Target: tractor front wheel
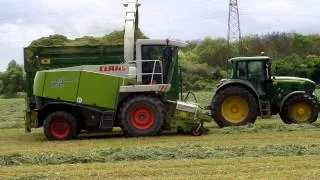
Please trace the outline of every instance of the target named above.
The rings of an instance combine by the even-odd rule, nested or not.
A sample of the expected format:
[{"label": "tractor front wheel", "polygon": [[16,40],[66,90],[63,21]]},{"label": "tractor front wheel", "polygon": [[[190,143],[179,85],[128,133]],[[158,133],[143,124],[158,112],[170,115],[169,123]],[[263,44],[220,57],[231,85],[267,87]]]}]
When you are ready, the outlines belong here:
[{"label": "tractor front wheel", "polygon": [[157,135],[161,132],[164,123],[165,111],[164,104],[157,98],[153,96],[138,95],[128,99],[127,101],[123,103],[122,107],[120,108],[119,115],[120,123],[123,131],[129,136],[137,137],[138,136],[153,136]]},{"label": "tractor front wheel", "polygon": [[67,140],[72,139],[72,138],[77,136],[77,123],[76,118],[69,113],[61,111],[57,111],[52,113],[48,115],[44,121],[44,133],[46,136],[48,140]]},{"label": "tractor front wheel", "polygon": [[282,121],[286,124],[291,124],[291,123],[288,119],[287,114],[283,113],[285,112],[280,112],[279,115]]},{"label": "tractor front wheel", "polygon": [[218,92],[215,96],[212,103],[212,112],[213,118],[217,124],[221,127],[232,126],[238,126],[245,125],[250,123],[254,123],[257,117],[257,102],[255,97],[247,90],[241,87],[229,87]]},{"label": "tractor front wheel", "polygon": [[289,123],[297,124],[308,123],[312,123],[316,121],[318,117],[317,105],[315,101],[311,96],[307,95],[299,95],[293,97],[287,101],[284,105],[281,113],[287,118]]}]

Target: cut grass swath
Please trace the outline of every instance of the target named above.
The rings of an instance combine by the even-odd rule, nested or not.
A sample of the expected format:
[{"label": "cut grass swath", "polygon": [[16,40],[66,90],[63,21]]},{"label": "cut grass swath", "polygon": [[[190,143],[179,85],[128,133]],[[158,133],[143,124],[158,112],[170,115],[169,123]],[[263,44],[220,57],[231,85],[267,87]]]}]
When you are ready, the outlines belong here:
[{"label": "cut grass swath", "polygon": [[109,148],[102,150],[83,152],[75,152],[71,153],[65,152],[46,152],[34,154],[14,154],[0,155],[0,166],[23,165],[27,164],[32,165],[45,165],[66,164],[89,163],[132,161],[147,160],[178,160],[187,159],[191,160],[202,159],[221,159],[245,157],[258,157],[281,156],[297,156],[316,155],[320,155],[320,144],[304,145],[269,145],[260,147],[256,146],[230,147],[207,147],[195,144],[184,144],[170,147],[150,147],[129,149],[121,148]]}]

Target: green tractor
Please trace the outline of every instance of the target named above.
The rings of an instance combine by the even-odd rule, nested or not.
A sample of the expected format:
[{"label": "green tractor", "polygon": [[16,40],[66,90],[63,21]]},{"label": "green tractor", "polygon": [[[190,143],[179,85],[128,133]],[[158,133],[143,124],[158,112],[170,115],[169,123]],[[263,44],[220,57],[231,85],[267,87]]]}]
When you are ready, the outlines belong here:
[{"label": "green tractor", "polygon": [[255,123],[258,116],[265,118],[269,118],[273,115],[279,114],[283,122],[287,124],[314,123],[318,117],[318,100],[314,94],[316,85],[316,83],[308,79],[293,77],[279,77],[271,75],[271,58],[263,56],[259,57],[240,57],[229,60],[232,66],[232,75],[231,79],[225,79],[221,80],[215,95],[212,101],[211,107],[212,115],[215,121],[220,127],[233,126],[238,126]]},{"label": "green tractor", "polygon": [[49,140],[65,140],[74,138],[84,131],[90,132],[100,131],[109,132],[115,127],[120,127],[127,136],[154,136],[165,130],[188,133],[195,135],[201,135],[202,123],[196,118],[198,105],[179,101],[179,82],[178,49],[187,45],[183,42],[167,40],[143,39],[136,40],[134,36],[138,20],[138,0],[133,0],[124,6],[127,6],[125,25],[124,46],[58,47],[41,47],[33,49],[25,49],[25,66],[28,83],[26,119],[26,130],[30,131],[32,127],[44,127],[44,133]]}]

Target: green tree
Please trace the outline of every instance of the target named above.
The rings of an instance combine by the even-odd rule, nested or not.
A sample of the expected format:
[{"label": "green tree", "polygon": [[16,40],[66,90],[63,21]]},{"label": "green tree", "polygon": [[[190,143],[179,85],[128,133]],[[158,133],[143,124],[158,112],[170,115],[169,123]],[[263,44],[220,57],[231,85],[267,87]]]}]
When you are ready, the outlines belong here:
[{"label": "green tree", "polygon": [[265,43],[263,39],[257,35],[253,35],[255,36],[248,36],[243,38],[244,52],[245,50],[244,54],[247,56],[255,56],[260,55],[261,52],[263,52],[267,51],[267,48]]},{"label": "green tree", "polygon": [[234,48],[229,52],[226,45],[227,44],[225,39],[213,39],[209,37],[207,37],[200,43],[194,48],[194,53],[198,54],[199,57],[198,62],[203,63],[207,63],[209,66],[214,67],[226,67],[227,63],[228,53],[233,55],[234,53]]},{"label": "green tree", "polygon": [[24,90],[23,87],[24,82],[23,81],[23,70],[21,65],[17,64],[15,60],[13,60],[9,62],[6,72],[2,73],[1,79],[2,83],[2,93],[6,95],[8,97],[14,97],[14,96],[17,92],[21,92]]},{"label": "green tree", "polygon": [[[3,85],[3,81],[4,80],[0,80],[0,96],[3,92],[4,84]],[[1,79],[1,76],[0,78]]]},{"label": "green tree", "polygon": [[300,34],[295,33],[293,36],[293,52],[296,54],[301,56],[307,54],[308,52],[307,47],[311,46],[310,45],[307,39],[308,38],[304,38],[306,37]]}]

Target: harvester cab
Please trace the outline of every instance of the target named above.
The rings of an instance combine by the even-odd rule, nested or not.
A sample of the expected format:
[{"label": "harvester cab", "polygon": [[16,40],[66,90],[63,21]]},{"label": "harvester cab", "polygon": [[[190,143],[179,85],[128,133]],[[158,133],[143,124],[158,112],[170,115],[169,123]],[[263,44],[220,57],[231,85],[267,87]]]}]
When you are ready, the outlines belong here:
[{"label": "harvester cab", "polygon": [[136,48],[137,52],[137,58],[142,60],[136,60],[137,67],[138,73],[138,82],[144,84],[171,84],[174,71],[176,66],[178,55],[178,48],[185,47],[186,45],[185,43],[177,41],[163,40],[155,40],[143,39],[137,40],[137,44]]},{"label": "harvester cab", "polygon": [[147,85],[158,84],[171,84],[173,74],[176,66],[178,55],[178,48],[182,48],[188,45],[183,42],[175,41],[167,39],[166,40],[144,39],[135,40],[135,31],[138,26],[139,16],[138,7],[139,9],[140,5],[137,0],[131,0],[124,6],[127,8],[126,13],[125,24],[124,47],[124,62],[130,64],[134,67],[136,67],[137,73],[137,82],[141,84]]},{"label": "harvester cab", "polygon": [[284,123],[312,123],[316,121],[318,116],[318,102],[317,98],[314,94],[316,83],[308,79],[295,77],[285,77],[273,76],[271,70],[271,58],[266,56],[259,56],[257,57],[239,57],[228,60],[232,66],[232,73],[231,78],[221,81],[212,102],[211,108],[213,117],[216,122],[220,127],[244,125],[254,123],[258,115],[262,118],[267,118],[279,114]]}]

